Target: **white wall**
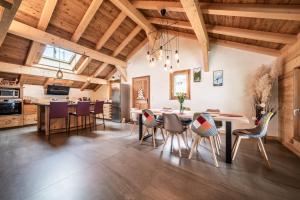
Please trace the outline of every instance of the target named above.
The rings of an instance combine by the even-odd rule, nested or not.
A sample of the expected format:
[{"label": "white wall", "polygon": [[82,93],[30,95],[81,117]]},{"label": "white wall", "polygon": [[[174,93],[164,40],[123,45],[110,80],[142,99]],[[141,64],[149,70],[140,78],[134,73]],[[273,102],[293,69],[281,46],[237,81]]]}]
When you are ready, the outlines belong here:
[{"label": "white wall", "polygon": [[[202,72],[202,81],[194,84],[193,79],[191,75],[191,100],[185,101],[185,106],[189,107],[193,110],[198,111],[203,111],[209,108],[217,108],[226,113],[237,113],[245,115],[250,119],[254,114],[251,103],[251,97],[247,96],[245,89],[250,75],[259,67],[263,64],[269,64],[275,60],[274,57],[231,48],[213,45],[209,54],[209,72]],[[146,46],[129,60],[127,72],[128,74],[128,83],[131,84],[132,77],[136,77],[150,75],[150,96],[151,108],[155,108],[170,107],[178,109],[179,107],[177,100],[169,100],[169,73],[163,70],[163,63],[156,63],[155,67],[150,67],[146,61]],[[201,53],[200,45],[193,40],[180,38],[180,61],[181,65],[180,69],[192,69],[202,66]],[[220,87],[213,87],[213,70],[224,70],[224,85]],[[277,135],[277,121],[271,131],[269,135]]]},{"label": "white wall", "polygon": [[[46,96],[44,87],[40,85],[34,85],[24,84],[23,89],[23,96],[26,97],[31,97],[36,99],[40,101],[50,101],[51,98],[62,99],[66,99],[67,96],[55,95],[47,95]],[[70,100],[77,100],[78,98],[87,97],[91,97],[93,92],[92,90],[88,90],[80,91],[80,89],[76,88],[70,88],[69,97]]]}]

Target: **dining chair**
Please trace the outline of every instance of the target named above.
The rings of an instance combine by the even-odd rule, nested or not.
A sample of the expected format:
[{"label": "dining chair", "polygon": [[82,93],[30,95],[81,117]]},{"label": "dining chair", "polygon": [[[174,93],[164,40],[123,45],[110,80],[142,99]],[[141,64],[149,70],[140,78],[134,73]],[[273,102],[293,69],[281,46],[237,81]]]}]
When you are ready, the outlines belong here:
[{"label": "dining chair", "polygon": [[[89,125],[90,123],[90,102],[88,101],[79,101],[76,106],[76,111],[74,112],[70,112],[69,114],[70,118],[72,116],[74,116],[75,123],[76,127],[77,135],[79,134],[78,127],[78,120],[80,116],[82,120],[81,122],[81,126],[82,128],[86,127],[86,120],[87,116],[89,120]],[[83,119],[84,117],[85,126],[83,126]],[[70,121],[72,120],[69,120],[69,130],[70,128]],[[91,126],[91,124],[90,127],[90,131],[92,131]]]},{"label": "dining chair", "polygon": [[[221,146],[221,140],[220,133],[219,130],[217,136],[216,134],[217,144],[218,149],[220,152]],[[220,109],[212,109],[210,108],[206,110],[206,112],[211,113],[221,114],[220,113]],[[223,123],[224,122],[220,121],[215,120],[214,122],[218,130],[221,128],[222,128],[223,124]]]},{"label": "dining chair", "polygon": [[104,112],[104,108],[103,110],[104,105],[104,101],[96,101],[94,106],[94,110],[89,112],[91,113],[89,114],[92,114],[94,119],[94,126],[96,130],[97,125],[96,123],[97,115],[101,114],[102,118],[102,124],[99,125],[103,125],[105,130],[105,125]]},{"label": "dining chair", "polygon": [[184,137],[182,133],[187,132],[187,128],[182,125],[181,121],[177,115],[178,114],[173,113],[171,114],[163,114],[164,124],[164,128],[167,134],[165,142],[161,151],[163,151],[170,135],[171,135],[171,152],[173,148],[173,141],[174,135],[176,135],[178,143],[179,156],[181,157],[182,155],[181,151],[179,135],[181,136],[186,146],[187,149],[188,147],[187,142]]},{"label": "dining chair", "polygon": [[130,130],[132,135],[134,133],[138,122],[138,114],[134,112],[134,111],[138,110],[135,108],[131,108],[130,111],[130,118],[132,123],[131,125],[131,129]]},{"label": "dining chair", "polygon": [[271,119],[274,114],[273,112],[268,112],[261,118],[256,127],[249,129],[238,129],[233,131],[233,133],[236,137],[233,148],[232,153],[233,151],[233,155],[232,159],[233,161],[236,157],[239,146],[242,139],[256,139],[259,141],[257,142],[258,148],[262,156],[265,160],[267,164],[267,165],[270,169],[271,167],[267,154],[265,150],[264,143],[263,145],[262,139],[267,133],[269,123]]},{"label": "dining chair", "polygon": [[190,149],[189,159],[191,159],[193,152],[198,146],[203,138],[208,138],[208,139],[210,143],[212,155],[215,165],[217,168],[219,165],[216,156],[215,150],[216,146],[214,138],[218,133],[216,126],[212,117],[209,113],[198,113],[194,115],[194,119],[191,126],[192,131],[196,134],[196,136],[193,142],[191,150]]},{"label": "dining chair", "polygon": [[159,122],[156,119],[154,114],[151,110],[147,109],[143,110],[142,111],[142,117],[143,125],[145,126],[140,143],[141,144],[142,144],[144,139],[147,136],[146,133],[147,132],[149,136],[149,129],[151,130],[152,134],[152,138],[154,149],[156,146],[156,129],[159,128],[160,128],[163,139],[165,142],[164,134]]},{"label": "dining chair", "polygon": [[65,129],[67,136],[68,134],[68,125],[67,127],[68,121],[68,103],[66,102],[50,102],[49,113],[49,122],[48,126],[49,134],[48,139],[50,142],[51,130],[51,119],[59,119],[64,118],[65,120]]}]

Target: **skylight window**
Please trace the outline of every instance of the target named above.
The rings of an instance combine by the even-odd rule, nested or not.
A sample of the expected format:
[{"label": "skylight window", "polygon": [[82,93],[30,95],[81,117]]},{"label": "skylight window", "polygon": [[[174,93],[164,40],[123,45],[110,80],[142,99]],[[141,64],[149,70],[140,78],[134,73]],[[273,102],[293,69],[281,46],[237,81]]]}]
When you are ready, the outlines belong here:
[{"label": "skylight window", "polygon": [[43,53],[41,58],[38,63],[38,64],[52,67],[59,68],[67,70],[73,70],[76,64],[79,60],[81,56],[81,55],[75,53],[61,48],[49,45],[46,45],[46,46]]}]

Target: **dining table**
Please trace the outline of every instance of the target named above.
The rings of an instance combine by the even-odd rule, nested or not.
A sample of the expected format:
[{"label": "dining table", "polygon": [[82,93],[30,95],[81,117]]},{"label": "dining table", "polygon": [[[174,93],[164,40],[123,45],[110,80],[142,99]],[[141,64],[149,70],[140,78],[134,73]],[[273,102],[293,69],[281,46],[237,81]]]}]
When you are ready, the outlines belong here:
[{"label": "dining table", "polygon": [[[214,120],[217,121],[221,121],[225,123],[225,162],[231,164],[232,162],[232,125],[233,123],[244,124],[250,124],[249,119],[245,116],[239,114],[210,112],[202,112],[205,113],[210,113]],[[171,113],[177,114],[180,119],[193,119],[193,118],[195,111],[188,111],[180,112],[179,110],[165,109],[148,109],[153,112],[155,116],[161,116],[164,114],[173,114]],[[132,112],[138,115],[139,136],[139,140],[141,140],[143,132],[142,110],[134,110],[130,112]],[[146,139],[147,137],[143,138]]]}]

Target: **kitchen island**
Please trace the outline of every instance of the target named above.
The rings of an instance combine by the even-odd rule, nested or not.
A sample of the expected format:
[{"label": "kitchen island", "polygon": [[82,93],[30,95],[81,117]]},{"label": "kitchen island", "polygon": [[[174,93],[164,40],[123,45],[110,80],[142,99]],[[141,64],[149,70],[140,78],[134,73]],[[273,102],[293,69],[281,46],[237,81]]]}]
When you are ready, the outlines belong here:
[{"label": "kitchen island", "polygon": [[[44,133],[48,138],[49,134],[49,116],[50,104],[44,104],[38,103],[37,106],[37,124],[38,132],[40,133]],[[57,133],[61,132],[65,132],[65,121],[62,117],[61,119],[51,119],[50,130],[51,128],[51,134],[57,132]],[[88,118],[87,116],[86,123],[87,128],[86,126],[85,128],[85,121],[84,117],[78,117],[78,129],[88,128],[89,126],[93,126],[94,122],[94,119],[92,115],[90,117],[90,123]],[[70,131],[76,130],[76,118],[72,116],[69,118],[70,122]],[[75,112],[76,110],[76,105],[78,104],[69,104],[68,107],[68,111],[71,112]],[[90,110],[94,110],[94,103],[90,103]]]}]

